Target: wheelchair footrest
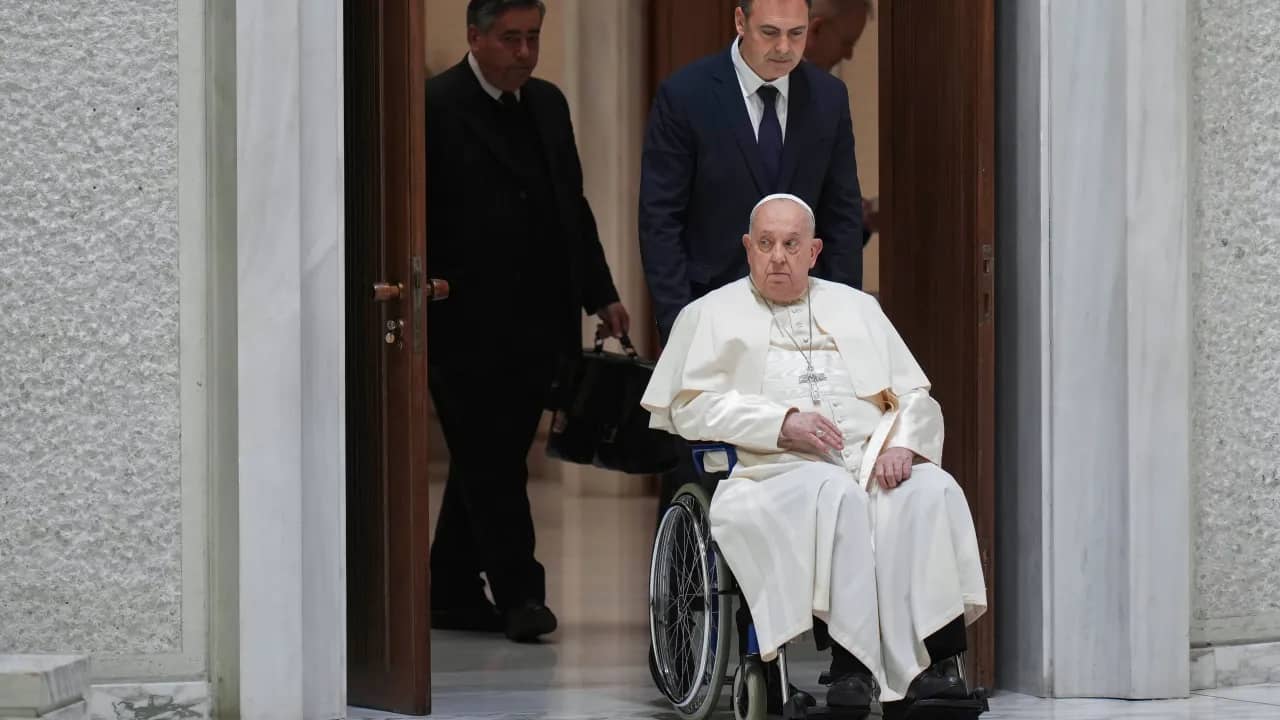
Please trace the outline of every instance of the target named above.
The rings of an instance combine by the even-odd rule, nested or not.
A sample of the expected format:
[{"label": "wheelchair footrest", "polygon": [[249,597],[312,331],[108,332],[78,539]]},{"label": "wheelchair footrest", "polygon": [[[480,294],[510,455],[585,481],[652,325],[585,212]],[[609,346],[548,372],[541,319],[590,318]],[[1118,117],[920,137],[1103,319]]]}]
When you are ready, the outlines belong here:
[{"label": "wheelchair footrest", "polygon": [[976,688],[967,698],[937,699],[920,700],[911,704],[902,717],[906,720],[974,720],[983,713],[989,711],[988,694],[984,688]]}]

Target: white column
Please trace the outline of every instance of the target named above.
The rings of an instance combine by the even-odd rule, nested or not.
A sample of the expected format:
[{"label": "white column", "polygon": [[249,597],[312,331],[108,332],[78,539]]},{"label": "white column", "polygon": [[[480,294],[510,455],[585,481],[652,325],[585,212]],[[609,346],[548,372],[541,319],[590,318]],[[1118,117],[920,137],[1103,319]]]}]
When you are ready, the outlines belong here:
[{"label": "white column", "polygon": [[1002,307],[1000,357],[1002,429],[1017,439],[1001,438],[998,616],[1005,687],[1055,696],[1179,697],[1189,692],[1190,482],[1188,453],[1190,362],[1187,223],[1188,65],[1187,7],[1184,0],[1045,0],[1035,9],[1024,4],[1001,11],[1003,63],[1026,63],[1027,71],[1003,70],[1000,93],[1006,104],[1033,114],[1034,129],[1025,116],[1002,114],[1005,131],[1026,142],[1006,146],[999,171],[1022,177],[1026,185],[1001,180]]},{"label": "white column", "polygon": [[239,2],[236,9],[237,157],[237,279],[240,572],[240,677],[242,718],[263,718],[301,713],[302,671],[301,356],[301,281],[299,264],[301,228],[299,104],[299,0],[280,0],[273,2]]},{"label": "white column", "polygon": [[341,717],[345,712],[345,598],[344,537],[342,211],[343,204],[341,11],[338,0],[276,0],[236,3],[236,198],[238,411],[240,711],[244,719]]},{"label": "white column", "polygon": [[1191,525],[1190,425],[1192,360],[1189,249],[1190,208],[1189,130],[1190,46],[1187,3],[1183,0],[1128,0],[1126,7],[1127,65],[1127,171],[1128,471],[1129,571],[1128,640],[1133,657],[1129,669],[1130,694],[1145,697],[1186,696],[1189,692]]},{"label": "white column", "polygon": [[341,0],[306,0],[300,4],[301,58],[300,135],[301,228],[299,265],[301,274],[302,489],[303,671],[303,718],[342,718],[346,708],[346,598],[345,501],[346,485],[345,328],[344,255],[345,243],[343,33]]}]

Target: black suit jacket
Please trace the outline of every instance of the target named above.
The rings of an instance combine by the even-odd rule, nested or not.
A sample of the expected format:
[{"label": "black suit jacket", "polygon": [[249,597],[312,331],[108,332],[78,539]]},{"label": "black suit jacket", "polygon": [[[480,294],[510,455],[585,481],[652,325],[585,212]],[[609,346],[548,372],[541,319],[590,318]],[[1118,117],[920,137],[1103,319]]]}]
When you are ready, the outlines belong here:
[{"label": "black suit jacket", "polygon": [[766,184],[755,135],[728,49],[681,69],[662,84],[652,106],[644,143],[639,211],[640,247],[661,336],[666,338],[679,311],[691,300],[747,274],[746,254],[740,242],[748,227],[750,211],[761,198],[773,192],[787,192],[803,198],[815,211],[817,236],[825,243],[814,274],[858,288],[861,284],[863,235],[861,204],[847,91],[842,82],[805,61],[791,73],[784,144],[777,187]]},{"label": "black suit jacket", "polygon": [[[557,86],[533,77],[521,88],[521,99],[530,111],[547,159],[558,227],[549,237],[533,237],[528,226],[528,205],[534,194],[516,172],[516,165],[500,133],[494,110],[496,101],[484,91],[465,58],[461,63],[427,81],[425,96],[427,190],[428,268],[431,275],[451,282],[450,299],[431,305],[429,329],[433,342],[430,358],[434,364],[455,359],[464,363],[480,349],[473,343],[488,340],[496,347],[502,344],[503,328],[533,320],[529,314],[553,312],[568,331],[556,340],[560,350],[580,350],[581,311],[592,313],[619,299],[599,239],[596,223],[583,192],[582,171],[567,103]],[[558,279],[548,278],[558,286],[544,288],[547,298],[556,298],[552,308],[528,295],[527,270],[517,259],[528,243],[539,243],[567,266]]]}]

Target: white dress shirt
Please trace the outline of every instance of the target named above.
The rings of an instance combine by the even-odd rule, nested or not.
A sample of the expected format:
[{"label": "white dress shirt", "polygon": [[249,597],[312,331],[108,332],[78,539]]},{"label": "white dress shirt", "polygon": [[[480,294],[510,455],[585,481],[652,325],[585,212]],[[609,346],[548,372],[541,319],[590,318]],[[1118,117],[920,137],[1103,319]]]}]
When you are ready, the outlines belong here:
[{"label": "white dress shirt", "polygon": [[[484,76],[478,64],[478,62],[470,52],[467,53],[467,60],[469,65],[484,91],[496,101],[501,101],[501,95],[503,91],[490,83]],[[514,94],[517,100],[521,100],[521,92],[518,88]]]},{"label": "white dress shirt", "polygon": [[754,70],[746,63],[739,50],[739,40],[735,39],[731,45],[730,53],[756,139],[764,112],[764,101],[756,92],[762,85],[769,84],[776,88],[779,93],[775,102],[775,108],[783,135],[784,141],[786,134],[789,86],[789,75],[785,75],[771,82],[767,82],[758,76]]}]

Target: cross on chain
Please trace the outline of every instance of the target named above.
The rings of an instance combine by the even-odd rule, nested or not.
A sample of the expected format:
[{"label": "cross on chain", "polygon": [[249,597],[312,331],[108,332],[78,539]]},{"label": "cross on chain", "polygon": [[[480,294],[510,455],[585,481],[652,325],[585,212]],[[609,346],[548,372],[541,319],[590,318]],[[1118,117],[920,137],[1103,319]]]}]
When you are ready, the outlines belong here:
[{"label": "cross on chain", "polygon": [[799,383],[809,383],[812,402],[816,405],[820,402],[818,383],[827,379],[825,373],[814,371],[811,364],[807,371],[799,377]]}]

